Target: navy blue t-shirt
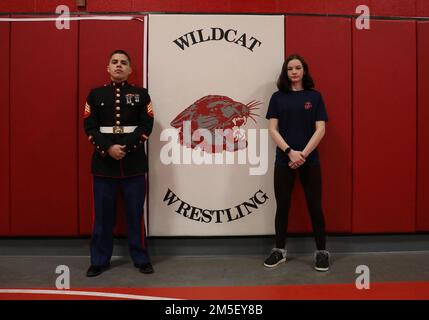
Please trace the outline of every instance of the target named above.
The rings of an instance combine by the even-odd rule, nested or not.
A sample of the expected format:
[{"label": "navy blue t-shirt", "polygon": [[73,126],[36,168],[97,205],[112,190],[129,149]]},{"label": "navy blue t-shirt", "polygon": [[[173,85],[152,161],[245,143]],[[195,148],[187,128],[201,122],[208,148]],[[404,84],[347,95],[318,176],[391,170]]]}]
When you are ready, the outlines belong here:
[{"label": "navy blue t-shirt", "polygon": [[[293,91],[286,93],[279,91],[275,92],[271,97],[266,117],[267,119],[274,118],[278,118],[278,123],[279,133],[291,148],[300,152],[305,148],[315,131],[315,121],[328,121],[328,117],[321,94],[315,90],[302,90],[300,91]],[[287,165],[290,161],[289,157],[281,149],[277,147],[276,152],[276,164],[283,165]],[[319,157],[317,148],[306,158],[306,163],[311,164],[315,164],[319,163]]]}]

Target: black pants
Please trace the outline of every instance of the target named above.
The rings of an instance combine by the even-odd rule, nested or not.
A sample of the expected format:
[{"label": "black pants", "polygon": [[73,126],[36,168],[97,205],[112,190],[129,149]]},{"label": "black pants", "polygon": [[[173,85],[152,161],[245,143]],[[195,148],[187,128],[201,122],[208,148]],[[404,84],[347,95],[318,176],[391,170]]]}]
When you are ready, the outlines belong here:
[{"label": "black pants", "polygon": [[275,165],[274,174],[274,185],[277,208],[275,218],[276,247],[281,249],[285,248],[288,224],[288,217],[290,206],[292,193],[296,175],[298,170],[300,179],[305,195],[308,210],[310,214],[314,236],[316,241],[316,246],[318,250],[325,250],[326,246],[326,239],[325,224],[321,201],[322,192],[321,171],[319,164],[308,164],[306,163],[297,169],[292,169],[288,166]]}]

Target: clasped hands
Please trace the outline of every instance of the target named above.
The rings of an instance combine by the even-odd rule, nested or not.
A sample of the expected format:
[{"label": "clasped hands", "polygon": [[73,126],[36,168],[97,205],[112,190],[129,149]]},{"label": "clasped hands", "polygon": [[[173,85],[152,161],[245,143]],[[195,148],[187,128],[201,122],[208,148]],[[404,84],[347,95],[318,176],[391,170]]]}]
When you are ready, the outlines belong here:
[{"label": "clasped hands", "polygon": [[291,161],[288,164],[290,168],[295,169],[296,169],[305,163],[306,159],[306,155],[302,152],[301,151],[291,150],[288,155]]},{"label": "clasped hands", "polygon": [[108,150],[109,155],[116,160],[120,160],[125,157],[126,153],[125,148],[127,147],[124,145],[120,145],[117,144],[110,146]]}]

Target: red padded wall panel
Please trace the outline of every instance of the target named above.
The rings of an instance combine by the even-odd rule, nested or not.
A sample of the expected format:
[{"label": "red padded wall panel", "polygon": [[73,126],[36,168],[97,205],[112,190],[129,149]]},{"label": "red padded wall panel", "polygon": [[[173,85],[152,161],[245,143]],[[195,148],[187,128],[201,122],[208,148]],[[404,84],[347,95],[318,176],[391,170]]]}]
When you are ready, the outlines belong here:
[{"label": "red padded wall panel", "polygon": [[10,198],[9,181],[9,162],[10,158],[9,147],[10,147],[9,140],[9,66],[9,41],[10,23],[6,22],[0,22],[0,60],[4,63],[2,68],[0,70],[0,144],[2,147],[3,152],[0,161],[0,236],[9,234],[10,210],[9,202]]},{"label": "red padded wall panel", "polygon": [[[143,78],[143,55],[144,25],[142,21],[134,20],[130,21],[80,21],[79,84],[79,134],[79,200],[80,234],[90,234],[92,225],[92,177],[90,173],[90,166],[93,147],[88,141],[83,129],[83,107],[87,96],[91,88],[97,87],[109,82],[110,78],[106,70],[110,53],[116,49],[123,49],[131,55],[133,72],[130,79],[130,82],[141,86]],[[124,218],[122,213],[119,217],[117,231],[124,234]],[[98,41],[102,35],[106,41]]]},{"label": "red padded wall panel", "polygon": [[77,144],[76,123],[77,61],[77,24],[71,23],[71,30],[57,30],[54,22],[39,22],[35,23],[13,22],[11,29],[11,112],[11,222],[13,235],[77,235]]},{"label": "red padded wall panel", "polygon": [[86,9],[89,12],[129,12],[133,11],[133,3],[132,1],[128,1],[106,0],[87,0],[87,4]]},{"label": "red padded wall panel", "polygon": [[0,12],[11,12],[9,13],[16,12],[34,12],[35,6],[35,1],[37,0],[18,0],[20,1],[12,0],[3,0],[1,1],[0,2]]},{"label": "red padded wall panel", "polygon": [[50,12],[55,13],[57,6],[61,5],[65,5],[69,7],[70,12],[74,12],[78,11],[75,0],[35,0],[35,11],[38,12]]},{"label": "red padded wall panel", "polygon": [[166,0],[162,1],[154,0],[133,0],[133,10],[136,11],[151,12],[149,11],[158,12],[230,12],[230,0],[220,0],[216,1],[208,0],[197,1],[191,0]]},{"label": "red padded wall panel", "polygon": [[304,0],[302,1],[278,1],[277,5],[278,9],[278,12],[285,13],[326,13],[326,0]]},{"label": "red padded wall panel", "polygon": [[[162,1],[154,0],[134,0],[133,10],[137,11],[152,12],[181,12],[185,11],[186,12],[188,8],[192,6],[193,1],[188,0],[186,5],[183,4],[184,0],[166,0]],[[211,9],[211,3],[210,6]]]},{"label": "red padded wall panel", "polygon": [[354,104],[353,108],[354,126],[354,182],[353,221],[352,229],[354,233],[382,232],[415,232],[416,168],[416,24],[412,21],[383,21],[371,20],[371,30],[361,30],[353,29],[353,66]]},{"label": "red padded wall panel", "polygon": [[416,11],[415,0],[371,0],[370,11],[371,16],[415,16]]},{"label": "red padded wall panel", "polygon": [[[181,0],[182,5],[181,7],[181,11],[188,12],[211,12],[215,13],[224,12],[231,12],[231,5],[229,0],[219,0],[215,1],[211,0],[203,0],[199,1],[189,0]],[[140,0],[133,0],[136,2],[142,1]],[[143,1],[146,2],[148,1]]]},{"label": "red padded wall panel", "polygon": [[418,37],[417,41],[418,45],[418,149],[417,153],[418,157],[417,161],[418,165],[417,170],[417,203],[416,226],[416,231],[429,231],[429,93],[428,89],[429,83],[429,22],[418,22]]},{"label": "red padded wall panel", "polygon": [[[351,232],[352,165],[351,126],[352,103],[351,82],[351,20],[343,18],[299,17],[287,16],[286,21],[286,54],[299,53],[305,58],[308,64],[317,89],[321,92],[325,102],[329,118],[326,128],[326,134],[319,147],[321,160],[323,187],[323,205],[328,232]],[[311,231],[311,226],[300,183],[293,197],[290,218],[290,232]]]},{"label": "red padded wall panel", "polygon": [[230,2],[230,7],[231,12],[240,12],[263,13],[268,13],[277,12],[277,2],[279,1],[273,0],[256,0],[252,1],[244,0],[236,0]]},{"label": "red padded wall panel", "polygon": [[[294,13],[320,13],[343,14],[354,14],[356,7],[361,4],[365,4],[370,7],[372,15],[395,16],[428,16],[428,9],[427,0],[368,0],[364,1],[350,0],[270,0],[266,1],[262,0],[217,0],[219,1],[205,0],[200,1],[194,0],[133,0],[127,1],[105,0],[87,0],[87,5],[84,11],[95,12],[129,12],[133,11],[158,12],[263,12]],[[77,11],[74,0],[55,1],[47,0],[2,0],[0,3],[0,12],[53,12],[55,8],[58,4],[62,4],[69,5],[72,11]]]},{"label": "red padded wall panel", "polygon": [[355,15],[356,13],[356,8],[360,5],[366,5],[370,7],[371,9],[370,2],[371,1],[353,0],[346,0],[348,1],[340,0],[330,0],[325,2],[325,9],[326,13],[333,14],[340,14]]},{"label": "red padded wall panel", "polygon": [[421,17],[429,17],[429,1],[425,0],[416,0],[416,16]]}]

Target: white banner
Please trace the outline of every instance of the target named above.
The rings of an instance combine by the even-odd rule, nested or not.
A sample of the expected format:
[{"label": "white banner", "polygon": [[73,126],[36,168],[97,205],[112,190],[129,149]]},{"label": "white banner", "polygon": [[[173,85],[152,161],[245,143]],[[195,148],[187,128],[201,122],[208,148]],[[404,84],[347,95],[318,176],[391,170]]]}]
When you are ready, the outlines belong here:
[{"label": "white banner", "polygon": [[274,147],[267,130],[268,122],[265,118],[270,97],[276,89],[275,83],[284,60],[284,16],[238,15],[149,15],[149,37],[148,88],[152,99],[155,122],[149,145],[149,236],[186,236],[261,235],[274,233],[275,202],[273,184]]}]

